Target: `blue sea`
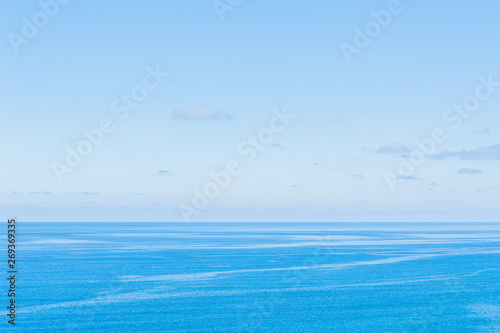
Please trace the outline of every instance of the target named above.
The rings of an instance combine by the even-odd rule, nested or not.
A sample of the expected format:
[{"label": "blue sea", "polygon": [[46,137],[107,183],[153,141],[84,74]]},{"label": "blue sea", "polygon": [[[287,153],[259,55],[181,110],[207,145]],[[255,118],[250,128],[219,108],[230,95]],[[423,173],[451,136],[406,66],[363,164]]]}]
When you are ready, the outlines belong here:
[{"label": "blue sea", "polygon": [[[412,223],[26,223],[18,222],[17,227],[17,261],[16,328],[11,328],[5,315],[0,327],[0,331],[44,332],[500,332],[500,224]],[[3,282],[2,301],[7,306],[7,283]],[[1,240],[6,249],[4,232]]]}]

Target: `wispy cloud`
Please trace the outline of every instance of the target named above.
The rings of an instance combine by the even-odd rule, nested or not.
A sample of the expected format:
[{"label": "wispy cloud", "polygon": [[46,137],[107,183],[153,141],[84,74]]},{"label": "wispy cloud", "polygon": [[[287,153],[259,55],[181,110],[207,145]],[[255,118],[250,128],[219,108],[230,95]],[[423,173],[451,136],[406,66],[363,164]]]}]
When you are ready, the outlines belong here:
[{"label": "wispy cloud", "polygon": [[405,180],[417,180],[419,179],[415,177],[410,175],[400,175],[396,177],[398,178],[396,179]]},{"label": "wispy cloud", "polygon": [[465,174],[481,174],[482,172],[481,170],[472,168],[460,168],[462,169],[458,170],[458,173]]},{"label": "wispy cloud", "polygon": [[455,152],[447,150],[443,151],[432,156],[432,158],[437,159],[442,159],[449,158],[458,157],[462,160],[500,160],[500,143],[499,145],[483,146],[476,149],[468,151],[464,149],[460,151],[455,151]]},{"label": "wispy cloud", "polygon": [[165,175],[169,174],[171,172],[167,170],[160,170],[158,173],[158,175],[162,176]]},{"label": "wispy cloud", "polygon": [[431,156],[434,159],[444,159],[449,158],[456,157],[460,156],[461,152],[452,152],[448,150],[445,150]]},{"label": "wispy cloud", "polygon": [[51,192],[47,191],[34,191],[29,193],[32,195],[51,195]]},{"label": "wispy cloud", "polygon": [[206,107],[190,107],[188,108],[179,110],[175,110],[173,113],[174,117],[180,119],[203,119],[207,120],[212,119],[224,119],[228,120],[233,118],[231,115],[225,112],[221,111],[214,110]]},{"label": "wispy cloud", "polygon": [[461,159],[466,160],[500,160],[500,143],[499,145],[485,146],[484,146],[472,151],[466,151],[462,153]]},{"label": "wispy cloud", "polygon": [[66,194],[73,195],[99,195],[99,193],[95,192],[66,192]]},{"label": "wispy cloud", "polygon": [[376,152],[376,153],[380,154],[384,154],[388,153],[393,154],[400,154],[407,153],[411,151],[405,144],[397,142],[392,142],[388,144],[379,148]]}]

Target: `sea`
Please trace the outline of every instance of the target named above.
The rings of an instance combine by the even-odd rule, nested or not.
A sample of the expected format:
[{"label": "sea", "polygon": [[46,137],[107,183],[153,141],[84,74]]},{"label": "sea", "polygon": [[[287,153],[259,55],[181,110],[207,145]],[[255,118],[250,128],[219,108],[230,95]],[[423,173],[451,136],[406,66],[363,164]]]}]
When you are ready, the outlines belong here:
[{"label": "sea", "polygon": [[[9,324],[4,314],[0,331],[41,332],[338,332],[500,332],[500,223],[26,223],[18,222],[16,232],[16,326]],[[8,281],[2,277],[1,305],[6,315]],[[0,235],[5,261],[3,276],[7,277],[7,243],[4,231]]]}]

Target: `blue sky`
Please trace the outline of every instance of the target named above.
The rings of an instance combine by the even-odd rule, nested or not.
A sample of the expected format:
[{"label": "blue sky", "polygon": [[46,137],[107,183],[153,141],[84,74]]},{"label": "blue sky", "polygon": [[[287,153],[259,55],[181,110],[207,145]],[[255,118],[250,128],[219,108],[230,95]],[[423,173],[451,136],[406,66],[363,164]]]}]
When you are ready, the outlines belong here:
[{"label": "blue sky", "polygon": [[[498,221],[500,142],[500,88],[493,83],[500,81],[498,1],[457,1],[450,5],[438,5],[429,1],[359,1],[355,3],[327,1],[265,1],[217,2],[232,9],[219,14],[212,1],[70,1],[64,4],[47,1],[6,2],[0,15],[0,68],[2,152],[0,167],[0,212],[28,221],[183,221],[182,207],[190,207],[189,221]],[[86,139],[82,132],[98,128],[103,119],[114,127],[71,172],[58,177],[53,163],[66,164],[67,151]],[[237,148],[268,127],[277,112],[287,112],[295,116],[250,162]],[[224,171],[229,161],[236,161],[242,170],[200,208],[195,206],[196,188],[205,196],[203,188],[212,181],[210,172]],[[397,172],[402,163],[420,150],[414,140],[430,140],[435,129],[441,129],[447,137],[410,173]],[[452,105],[473,102],[478,90],[483,99],[459,125],[445,116]],[[124,106],[121,99],[135,89],[148,95],[122,119],[113,104]],[[378,26],[378,31],[368,31],[369,44],[347,60],[341,45],[356,46],[357,31]],[[372,23],[385,12],[392,16],[388,24]],[[39,30],[26,38],[26,22]],[[166,73],[157,83],[150,73],[155,71]],[[155,88],[142,90],[144,81]]]}]

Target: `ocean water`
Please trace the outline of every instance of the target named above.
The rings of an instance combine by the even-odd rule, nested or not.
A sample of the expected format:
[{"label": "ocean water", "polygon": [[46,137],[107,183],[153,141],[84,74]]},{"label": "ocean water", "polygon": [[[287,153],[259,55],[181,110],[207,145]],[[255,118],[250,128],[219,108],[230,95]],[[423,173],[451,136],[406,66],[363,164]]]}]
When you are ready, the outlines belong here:
[{"label": "ocean water", "polygon": [[[500,332],[500,224],[334,223],[86,223],[21,223],[17,227],[17,313],[15,330],[22,332],[408,332]],[[0,330],[10,330],[5,315]],[[3,303],[7,304],[6,292],[2,292]],[[6,246],[4,232],[1,243]]]}]

